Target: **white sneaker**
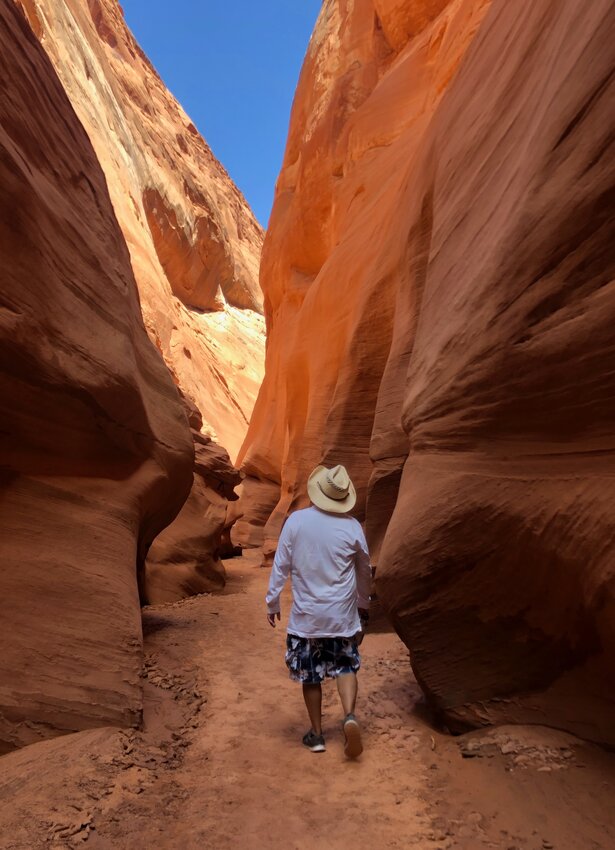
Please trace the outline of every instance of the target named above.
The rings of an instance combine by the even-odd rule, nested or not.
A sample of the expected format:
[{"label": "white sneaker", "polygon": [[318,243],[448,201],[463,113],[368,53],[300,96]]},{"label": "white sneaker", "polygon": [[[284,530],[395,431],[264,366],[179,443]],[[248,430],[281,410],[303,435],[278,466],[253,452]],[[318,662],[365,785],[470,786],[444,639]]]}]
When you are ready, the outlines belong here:
[{"label": "white sneaker", "polygon": [[354,714],[350,713],[345,718],[343,722],[343,728],[345,736],[345,745],[344,752],[347,757],[352,759],[356,758],[362,753],[363,749],[360,726]]}]

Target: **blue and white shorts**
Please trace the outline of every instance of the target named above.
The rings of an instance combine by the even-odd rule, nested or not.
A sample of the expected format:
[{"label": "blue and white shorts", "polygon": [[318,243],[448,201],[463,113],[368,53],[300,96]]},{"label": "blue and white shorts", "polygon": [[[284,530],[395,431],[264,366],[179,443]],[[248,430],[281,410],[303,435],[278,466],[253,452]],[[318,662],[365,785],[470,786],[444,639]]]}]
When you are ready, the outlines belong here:
[{"label": "blue and white shorts", "polygon": [[357,641],[352,637],[325,637],[305,638],[288,633],[285,659],[291,680],[307,684],[314,684],[321,683],[325,677],[334,678],[344,674],[358,671],[361,665],[361,661]]}]

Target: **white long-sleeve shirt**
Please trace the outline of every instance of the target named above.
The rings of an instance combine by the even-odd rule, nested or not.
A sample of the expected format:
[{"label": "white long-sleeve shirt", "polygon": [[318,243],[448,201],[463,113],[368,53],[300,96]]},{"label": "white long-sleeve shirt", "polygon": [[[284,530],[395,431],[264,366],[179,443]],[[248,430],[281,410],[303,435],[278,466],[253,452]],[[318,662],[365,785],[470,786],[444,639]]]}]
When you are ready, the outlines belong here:
[{"label": "white long-sleeve shirt", "polygon": [[327,513],[313,506],[293,513],[285,523],[279,540],[271,574],[266,601],[269,613],[280,612],[280,595],[287,578],[291,577],[293,600],[287,628],[289,633],[302,637],[326,637],[351,636],[360,630],[359,607],[368,609],[371,580],[370,559],[364,534],[359,522],[350,516]]}]

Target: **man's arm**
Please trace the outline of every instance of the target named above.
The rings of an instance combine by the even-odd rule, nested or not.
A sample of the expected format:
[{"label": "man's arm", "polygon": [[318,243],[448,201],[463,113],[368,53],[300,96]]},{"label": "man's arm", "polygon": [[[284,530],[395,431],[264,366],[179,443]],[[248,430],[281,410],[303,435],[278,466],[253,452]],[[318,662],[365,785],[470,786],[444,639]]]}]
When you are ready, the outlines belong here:
[{"label": "man's arm", "polygon": [[358,522],[358,529],[356,547],[355,567],[356,573],[358,597],[358,609],[367,612],[369,608],[372,578],[369,553],[366,540],[362,528]]},{"label": "man's arm", "polygon": [[291,537],[288,521],[282,530],[279,540],[270,577],[269,586],[266,596],[267,612],[267,619],[270,625],[275,628],[275,618],[280,619],[280,595],[289,575],[291,563]]}]

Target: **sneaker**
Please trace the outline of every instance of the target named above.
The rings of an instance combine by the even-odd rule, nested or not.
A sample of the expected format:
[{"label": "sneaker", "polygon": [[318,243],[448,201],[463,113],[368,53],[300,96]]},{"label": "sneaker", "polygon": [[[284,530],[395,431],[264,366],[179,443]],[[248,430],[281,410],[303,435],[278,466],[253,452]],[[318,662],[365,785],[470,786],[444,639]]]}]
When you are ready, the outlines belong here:
[{"label": "sneaker", "polygon": [[303,737],[302,741],[304,746],[311,750],[310,751],[315,753],[324,752],[326,749],[324,735],[317,735],[311,728]]},{"label": "sneaker", "polygon": [[362,753],[363,749],[360,726],[354,714],[349,713],[345,718],[343,722],[343,729],[346,738],[344,752],[347,757],[352,759],[356,758]]}]

